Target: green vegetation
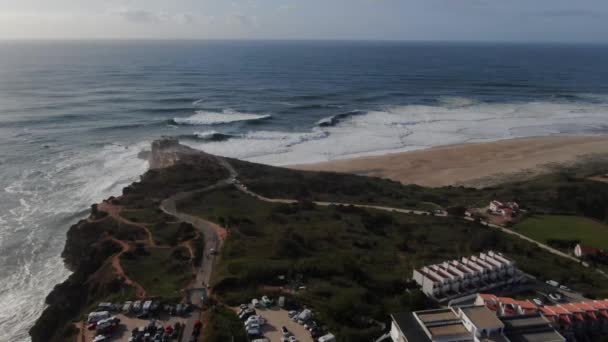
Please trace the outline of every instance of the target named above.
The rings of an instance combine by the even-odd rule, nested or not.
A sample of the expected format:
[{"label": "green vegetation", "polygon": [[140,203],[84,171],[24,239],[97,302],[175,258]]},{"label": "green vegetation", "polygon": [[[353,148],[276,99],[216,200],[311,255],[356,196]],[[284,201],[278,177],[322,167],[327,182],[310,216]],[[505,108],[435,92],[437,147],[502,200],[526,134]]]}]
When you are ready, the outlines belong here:
[{"label": "green vegetation", "polygon": [[149,297],[178,298],[182,296],[180,292],[192,279],[193,275],[189,252],[181,247],[173,249],[165,248],[138,248],[134,253],[125,253],[121,259],[121,263],[127,276],[141,285],[146,289],[147,295]]},{"label": "green vegetation", "polygon": [[536,213],[581,215],[604,221],[608,220],[608,184],[585,179],[589,175],[597,173],[598,168],[605,165],[579,166],[574,169],[539,176],[529,180],[509,183],[484,189],[477,189],[462,187],[427,188],[414,185],[405,185],[389,180],[353,175],[323,172],[310,172],[285,169],[238,161],[231,161],[239,173],[239,179],[252,190],[265,196],[273,198],[294,198],[304,200],[329,201],[382,205],[400,208],[410,208],[426,210],[438,206],[446,208],[484,207],[493,199],[519,202],[524,208]]},{"label": "green vegetation", "polygon": [[211,312],[208,321],[203,329],[202,336],[203,336],[202,341],[215,342],[223,342],[227,341],[242,342],[248,341],[248,339],[242,323],[233,311],[223,307],[215,307]]},{"label": "green vegetation", "polygon": [[[454,214],[463,212],[466,207],[486,205],[492,199],[515,200],[534,215],[577,215],[607,222],[608,210],[608,184],[586,180],[586,176],[599,173],[600,165],[594,165],[595,170],[569,170],[481,190],[462,187],[427,188],[380,179],[332,173],[302,172],[231,160],[239,174],[238,178],[252,190],[267,197],[297,199],[300,203],[292,205],[265,203],[228,187],[178,203],[180,209],[216,222],[230,229],[214,273],[214,290],[226,304],[239,304],[264,291],[264,285],[296,289],[304,285],[306,290],[293,292],[297,301],[312,308],[318,317],[343,341],[367,341],[379,336],[380,329],[369,320],[386,321],[389,313],[408,309],[415,310],[433,306],[408,280],[414,267],[493,249],[499,251],[516,261],[522,270],[542,279],[554,279],[589,296],[608,297],[608,285],[592,270],[539,249],[536,245],[497,231],[453,217],[416,216],[361,209],[350,206],[316,207],[311,200],[379,205],[426,210],[442,207]],[[213,158],[189,153],[182,161],[171,167],[147,172],[141,179],[124,189],[121,197],[108,199],[112,203],[122,207],[124,218],[148,226],[158,247],[152,248],[140,246],[121,256],[121,263],[128,276],[143,286],[150,296],[161,296],[169,299],[182,297],[180,291],[192,278],[192,263],[199,263],[204,250],[202,236],[192,240],[194,260],[190,260],[190,252],[179,243],[197,236],[192,226],[181,224],[160,210],[159,205],[165,199],[180,192],[202,189],[228,177],[228,171]],[[74,334],[70,321],[81,316],[87,308],[102,300],[120,300],[134,291],[118,278],[107,260],[121,250],[111,237],[134,244],[148,238],[142,227],[115,221],[93,205],[90,220],[84,220],[70,228],[63,256],[74,273],[63,283],[55,287],[46,300],[48,306],[30,332],[33,341],[61,341]],[[210,341],[226,341],[234,334],[236,341],[244,339],[242,325],[229,310],[219,309],[210,318],[207,331]],[[606,240],[598,237],[599,228],[580,218],[572,224],[578,226],[576,238],[606,247]],[[539,229],[540,238],[547,238],[545,227],[553,224],[539,216],[540,224],[529,221],[516,228],[525,231]],[[556,239],[570,239],[562,234]]]},{"label": "green vegetation", "polygon": [[580,242],[584,245],[591,246],[603,249],[608,249],[608,226],[604,224],[588,218],[575,216],[553,215],[537,215],[529,218],[515,226],[513,229],[535,240],[553,245],[559,245],[559,241],[563,241],[570,246],[562,246],[568,248],[573,248],[575,244]]},{"label": "green vegetation", "polygon": [[[457,219],[390,213],[347,206],[318,207],[306,201],[292,205],[263,202],[233,189],[224,189],[191,198],[178,204],[180,210],[218,222],[229,228],[230,233],[222,251],[222,262],[215,271],[214,289],[225,303],[234,305],[246,302],[253,296],[261,294],[263,285],[293,287],[304,284],[308,289],[296,295],[297,299],[315,309],[318,317],[345,341],[367,341],[379,332],[378,327],[367,323],[370,317],[383,322],[391,312],[407,309],[420,309],[430,306],[416,290],[409,294],[405,290],[413,269],[428,264],[492,249],[498,250],[517,261],[521,269],[544,279],[555,279],[573,288],[598,296],[608,294],[608,287],[589,270],[577,264],[552,255],[523,240],[474,224]],[[277,279],[280,275],[287,276],[287,283]]]}]

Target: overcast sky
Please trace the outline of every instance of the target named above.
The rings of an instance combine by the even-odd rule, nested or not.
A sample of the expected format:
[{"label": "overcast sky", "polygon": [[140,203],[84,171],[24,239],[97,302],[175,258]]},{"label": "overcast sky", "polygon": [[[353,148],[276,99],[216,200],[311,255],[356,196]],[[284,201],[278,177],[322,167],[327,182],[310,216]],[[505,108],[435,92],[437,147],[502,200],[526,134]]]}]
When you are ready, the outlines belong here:
[{"label": "overcast sky", "polygon": [[0,0],[0,39],[31,38],[35,39],[138,38],[165,39],[171,38],[194,39],[311,39],[466,40],[501,41],[591,42],[608,43],[608,0]]}]

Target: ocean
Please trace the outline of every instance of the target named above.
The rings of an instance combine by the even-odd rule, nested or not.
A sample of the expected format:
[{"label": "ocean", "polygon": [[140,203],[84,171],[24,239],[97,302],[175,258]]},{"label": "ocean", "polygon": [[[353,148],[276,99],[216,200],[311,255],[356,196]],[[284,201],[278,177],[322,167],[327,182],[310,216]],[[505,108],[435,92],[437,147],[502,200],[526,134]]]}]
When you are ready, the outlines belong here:
[{"label": "ocean", "polygon": [[0,309],[1,341],[29,341],[27,331],[44,308],[44,299],[53,286],[69,276],[60,257],[68,227],[85,216],[90,205],[115,194],[145,171],[148,163],[137,157],[156,137],[177,136],[182,142],[207,152],[275,165],[312,162],[425,148],[438,145],[564,133],[579,134],[602,134],[608,130],[608,46],[397,42],[229,41],[5,41],[0,43]]}]

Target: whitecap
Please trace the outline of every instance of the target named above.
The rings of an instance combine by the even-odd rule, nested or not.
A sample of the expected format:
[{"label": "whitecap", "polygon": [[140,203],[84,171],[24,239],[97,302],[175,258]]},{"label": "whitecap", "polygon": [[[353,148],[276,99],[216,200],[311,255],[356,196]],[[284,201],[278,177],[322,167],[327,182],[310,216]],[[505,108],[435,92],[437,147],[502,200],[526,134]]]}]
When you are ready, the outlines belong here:
[{"label": "whitecap", "polygon": [[185,118],[177,117],[172,120],[175,124],[184,125],[211,125],[224,124],[243,121],[258,120],[270,118],[272,116],[267,115],[244,113],[228,109],[226,109],[220,113],[218,112],[205,111],[201,110],[196,112],[194,115]]}]

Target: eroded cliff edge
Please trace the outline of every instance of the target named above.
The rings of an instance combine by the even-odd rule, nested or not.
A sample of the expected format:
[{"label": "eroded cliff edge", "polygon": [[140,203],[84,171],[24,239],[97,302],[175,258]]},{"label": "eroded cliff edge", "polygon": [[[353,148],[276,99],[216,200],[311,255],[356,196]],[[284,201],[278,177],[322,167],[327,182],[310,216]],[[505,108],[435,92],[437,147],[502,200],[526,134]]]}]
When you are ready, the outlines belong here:
[{"label": "eroded cliff edge", "polygon": [[179,144],[178,140],[170,138],[163,138],[153,142],[149,156],[150,168],[139,180],[124,188],[119,197],[112,197],[92,206],[88,217],[81,220],[69,228],[62,256],[68,269],[73,272],[67,280],[55,286],[46,299],[47,306],[30,331],[33,342],[71,341],[77,332],[77,327],[73,323],[81,318],[87,308],[98,302],[111,299],[118,293],[133,293],[132,287],[112,266],[112,260],[122,249],[121,242],[127,242],[133,249],[137,246],[137,242],[148,238],[147,232],[137,225],[125,223],[108,214],[108,208],[123,208],[127,210],[147,210],[158,213],[160,201],[177,193],[205,187],[227,177],[228,171],[219,164],[216,157]]}]

